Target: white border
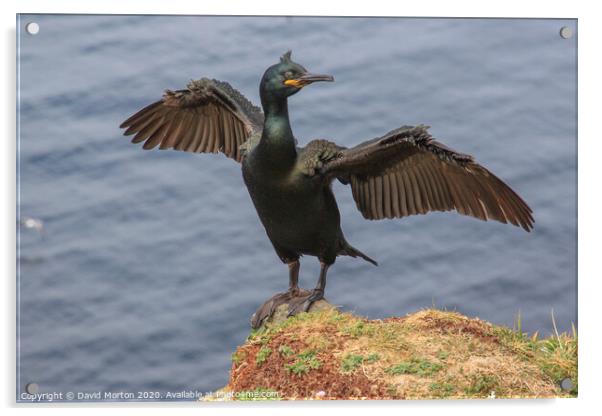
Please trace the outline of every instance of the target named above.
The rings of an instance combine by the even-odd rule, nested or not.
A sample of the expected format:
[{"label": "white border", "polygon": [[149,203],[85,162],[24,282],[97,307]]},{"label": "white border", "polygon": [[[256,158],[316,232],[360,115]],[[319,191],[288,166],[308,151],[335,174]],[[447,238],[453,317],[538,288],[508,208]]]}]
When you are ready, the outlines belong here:
[{"label": "white border", "polygon": [[[406,3],[376,0],[355,5],[348,1],[339,3],[316,0],[286,1],[240,0],[203,2],[147,0],[143,2],[118,0],[92,1],[29,1],[11,2],[4,0],[1,5],[4,63],[1,67],[4,97],[0,101],[1,125],[5,127],[1,153],[2,237],[0,251],[2,257],[4,293],[2,328],[2,374],[0,381],[3,407],[13,407],[7,412],[32,411],[33,406],[15,406],[15,203],[15,115],[15,13],[108,13],[131,14],[205,14],[382,16],[522,17],[578,18],[579,54],[579,282],[580,373],[579,377],[580,397],[576,399],[533,401],[497,401],[495,406],[489,401],[377,403],[373,402],[301,403],[256,403],[239,406],[215,403],[197,408],[196,404],[177,405],[177,413],[220,413],[260,411],[264,414],[331,412],[341,410],[347,413],[364,413],[370,408],[386,413],[408,412],[459,414],[505,414],[518,410],[563,414],[581,412],[594,405],[601,371],[599,356],[600,337],[599,310],[595,308],[599,300],[601,284],[597,255],[600,245],[600,202],[599,160],[601,156],[600,135],[596,122],[600,112],[600,76],[602,69],[600,62],[601,23],[593,2],[546,1],[536,2],[509,0],[495,2],[460,0],[423,1]],[[175,404],[113,405],[87,407],[85,413],[103,414],[108,406],[112,412],[127,414],[163,414]],[[47,414],[81,413],[83,405],[45,405],[39,410]],[[532,153],[538,149],[524,148]]]}]

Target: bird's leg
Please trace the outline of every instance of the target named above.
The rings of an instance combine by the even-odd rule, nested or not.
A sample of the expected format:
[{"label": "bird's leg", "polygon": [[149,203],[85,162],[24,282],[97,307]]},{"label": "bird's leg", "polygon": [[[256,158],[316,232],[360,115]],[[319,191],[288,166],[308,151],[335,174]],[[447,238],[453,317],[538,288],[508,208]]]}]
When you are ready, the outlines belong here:
[{"label": "bird's leg", "polygon": [[327,272],[330,265],[321,261],[320,263],[321,267],[318,282],[315,288],[309,293],[298,296],[289,303],[289,317],[300,312],[307,312],[313,303],[324,298],[324,293],[325,289]]},{"label": "bird's leg", "polygon": [[326,281],[326,275],[330,265],[323,262],[319,262],[321,266],[319,278],[317,285],[314,289],[309,299],[312,303],[323,298],[325,289]]},{"label": "bird's leg", "polygon": [[304,296],[308,291],[301,290],[298,286],[298,280],[300,267],[300,263],[298,259],[292,261],[287,263],[289,268],[289,287],[287,292],[279,293],[275,295],[261,305],[254,314],[251,319],[251,324],[253,328],[257,328],[261,326],[264,321],[272,316],[277,308],[281,305],[288,303],[293,299],[298,297],[302,292]]},{"label": "bird's leg", "polygon": [[288,262],[289,272],[289,287],[288,292],[291,297],[297,296],[299,292],[298,281],[300,267],[300,263],[298,259],[294,261],[289,263]]}]

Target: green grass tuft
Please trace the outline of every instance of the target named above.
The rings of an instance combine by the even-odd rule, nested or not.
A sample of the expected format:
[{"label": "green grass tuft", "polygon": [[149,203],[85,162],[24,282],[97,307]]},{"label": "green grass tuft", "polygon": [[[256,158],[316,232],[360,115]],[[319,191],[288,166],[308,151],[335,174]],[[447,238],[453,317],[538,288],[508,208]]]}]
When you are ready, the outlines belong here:
[{"label": "green grass tuft", "polygon": [[572,334],[558,333],[554,317],[552,313],[552,320],[554,332],[551,337],[544,339],[538,339],[538,332],[530,336],[522,331],[522,319],[519,313],[515,323],[515,330],[503,327],[496,328],[496,334],[504,346],[513,350],[521,355],[523,359],[535,363],[549,379],[553,381],[556,385],[560,385],[561,381],[568,378],[572,381],[572,388],[568,393],[575,398],[578,394],[577,372],[578,368],[578,339],[576,330],[573,324]]},{"label": "green grass tuft", "polygon": [[344,373],[350,373],[356,370],[364,360],[364,356],[353,354],[347,354],[343,359],[341,363],[341,371]]},{"label": "green grass tuft", "polygon": [[434,397],[442,397],[440,398],[446,397],[454,393],[456,389],[455,385],[450,383],[440,382],[442,383],[437,382],[429,384],[429,389]]},{"label": "green grass tuft", "polygon": [[443,368],[443,365],[441,364],[430,362],[424,359],[413,358],[409,361],[401,362],[396,365],[389,367],[386,371],[392,375],[407,374],[415,374],[421,376],[428,376],[433,374],[437,372]]},{"label": "green grass tuft", "polygon": [[370,364],[380,360],[381,356],[377,353],[371,353],[365,358],[365,362]]},{"label": "green grass tuft", "polygon": [[345,326],[343,329],[343,333],[350,335],[354,338],[357,338],[366,335],[372,335],[374,332],[374,324],[366,323],[360,320],[358,320],[350,325]]},{"label": "green grass tuft", "polygon": [[285,368],[290,372],[297,375],[307,374],[310,370],[315,369],[319,369],[321,365],[320,361],[316,358],[316,352],[312,350],[308,350],[297,354],[296,359],[292,364],[285,365]]},{"label": "green grass tuft", "polygon": [[271,348],[267,347],[262,347],[258,352],[256,356],[256,363],[259,367],[260,366],[264,363],[271,354],[272,352]]},{"label": "green grass tuft", "polygon": [[480,395],[478,396],[488,395],[493,392],[495,392],[499,388],[499,384],[498,380],[494,376],[488,375],[476,375],[472,377],[470,385],[464,389],[465,393],[469,395]]},{"label": "green grass tuft", "polygon": [[232,353],[231,358],[232,362],[237,365],[244,361],[247,355],[248,354],[244,351],[234,351],[236,352]]},{"label": "green grass tuft", "polygon": [[289,357],[293,355],[294,354],[294,350],[293,352],[292,348],[285,344],[283,344],[278,348],[278,352],[284,357]]}]

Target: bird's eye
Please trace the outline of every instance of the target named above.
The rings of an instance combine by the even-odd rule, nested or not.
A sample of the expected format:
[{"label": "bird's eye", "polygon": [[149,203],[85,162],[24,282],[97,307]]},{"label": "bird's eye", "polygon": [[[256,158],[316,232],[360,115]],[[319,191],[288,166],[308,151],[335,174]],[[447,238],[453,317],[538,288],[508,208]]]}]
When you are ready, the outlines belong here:
[{"label": "bird's eye", "polygon": [[293,74],[292,71],[286,71],[284,74],[284,78],[286,79],[290,79],[293,78]]}]

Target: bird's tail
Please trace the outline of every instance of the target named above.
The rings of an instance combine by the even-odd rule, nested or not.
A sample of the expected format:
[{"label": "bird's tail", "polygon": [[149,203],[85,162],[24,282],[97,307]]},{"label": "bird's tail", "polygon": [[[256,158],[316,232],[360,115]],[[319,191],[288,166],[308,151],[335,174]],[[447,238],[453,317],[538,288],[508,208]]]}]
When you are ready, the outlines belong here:
[{"label": "bird's tail", "polygon": [[343,243],[343,247],[340,253],[340,254],[350,256],[356,258],[356,257],[360,257],[378,267],[378,263],[373,259],[368,256],[357,249],[353,247],[348,243],[346,241]]}]

